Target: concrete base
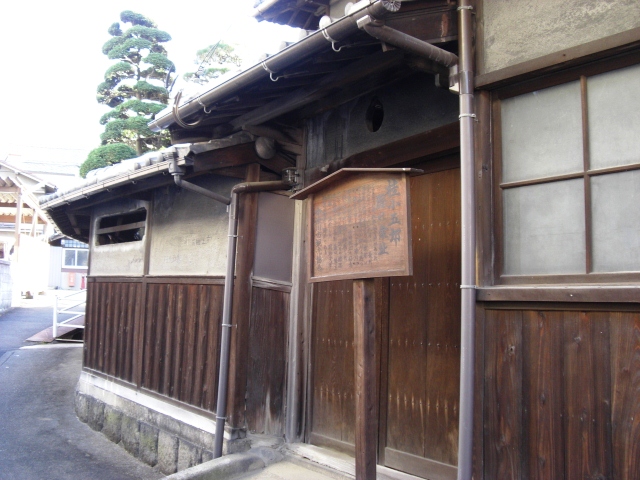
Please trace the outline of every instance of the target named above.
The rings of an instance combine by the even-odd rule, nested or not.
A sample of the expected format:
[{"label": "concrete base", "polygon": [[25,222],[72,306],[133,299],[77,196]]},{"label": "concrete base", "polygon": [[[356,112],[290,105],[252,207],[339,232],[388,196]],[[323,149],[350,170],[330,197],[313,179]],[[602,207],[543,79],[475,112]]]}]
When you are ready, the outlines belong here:
[{"label": "concrete base", "polygon": [[[78,418],[95,430],[101,432],[111,441],[121,446],[131,454],[149,465],[157,468],[165,474],[170,474],[196,466],[213,458],[215,423],[209,416],[193,413],[157,398],[139,392],[134,389],[83,372],[77,386],[75,396],[75,408]],[[250,447],[250,440],[245,437],[244,432],[226,430],[223,445],[223,455],[247,451]]]}]

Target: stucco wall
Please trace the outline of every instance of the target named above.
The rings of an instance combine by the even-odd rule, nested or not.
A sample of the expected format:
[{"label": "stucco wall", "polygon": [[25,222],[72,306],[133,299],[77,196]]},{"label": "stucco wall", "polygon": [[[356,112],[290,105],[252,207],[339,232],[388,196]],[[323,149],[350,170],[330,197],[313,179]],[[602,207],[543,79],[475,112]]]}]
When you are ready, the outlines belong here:
[{"label": "stucco wall", "polygon": [[484,0],[482,18],[484,34],[483,44],[484,52],[484,65],[478,65],[478,73],[484,74],[565,49],[610,36],[640,26],[640,6],[637,0],[498,0]]},{"label": "stucco wall", "polygon": [[[227,250],[228,215],[226,205],[208,198],[172,185],[155,191],[154,198],[154,209],[151,221],[151,238],[149,274],[154,275],[225,275]],[[227,177],[208,175],[189,180],[194,183],[228,197],[231,189],[239,180]]]}]

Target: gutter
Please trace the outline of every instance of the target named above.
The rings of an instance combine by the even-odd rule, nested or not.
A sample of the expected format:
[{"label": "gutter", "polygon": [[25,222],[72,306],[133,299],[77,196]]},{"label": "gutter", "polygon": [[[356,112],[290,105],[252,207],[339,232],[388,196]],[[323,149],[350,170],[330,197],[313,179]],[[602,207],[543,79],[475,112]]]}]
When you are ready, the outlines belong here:
[{"label": "gutter", "polygon": [[228,381],[230,358],[231,329],[233,326],[231,316],[232,316],[238,230],[238,196],[245,193],[287,190],[293,185],[289,182],[282,181],[248,182],[237,184],[232,188],[230,198],[205,189],[182,179],[186,171],[185,167],[179,165],[177,156],[169,162],[169,171],[174,178],[175,183],[178,187],[186,189],[215,200],[229,206],[228,244],[227,251],[227,265],[225,277],[223,300],[222,329],[216,415],[213,457],[215,459],[222,456],[224,429],[226,420]]},{"label": "gutter", "polygon": [[358,20],[368,15],[375,20],[380,20],[390,13],[397,11],[400,7],[400,0],[377,0],[372,3],[368,0],[364,0],[354,5],[348,15],[317,31],[265,60],[208,91],[187,100],[176,108],[168,108],[160,112],[160,116],[148,124],[151,130],[157,132],[178,122],[174,113],[177,112],[179,118],[183,119],[202,110],[204,106],[208,107],[233,95],[238,91],[266,78],[276,79],[278,74],[292,65],[325,49],[328,41],[334,45],[359,31]]}]

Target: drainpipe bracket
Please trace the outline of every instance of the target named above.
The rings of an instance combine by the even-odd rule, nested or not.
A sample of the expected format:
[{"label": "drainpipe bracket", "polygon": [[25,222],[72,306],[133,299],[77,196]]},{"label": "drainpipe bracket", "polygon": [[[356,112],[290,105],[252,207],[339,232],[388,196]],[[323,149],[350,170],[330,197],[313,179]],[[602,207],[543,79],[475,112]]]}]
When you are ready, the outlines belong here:
[{"label": "drainpipe bracket", "polygon": [[451,93],[460,94],[460,74],[459,69],[457,64],[449,68],[448,83],[448,87]]},{"label": "drainpipe bracket", "polygon": [[366,15],[358,19],[356,23],[359,29],[362,30],[367,26],[371,26],[374,27],[379,26],[383,26],[384,22],[381,21],[373,18],[369,15]]},{"label": "drainpipe bracket", "polygon": [[177,175],[181,176],[185,174],[187,169],[183,166],[178,165],[177,160],[173,160],[169,162],[169,168],[168,170],[171,175]]}]

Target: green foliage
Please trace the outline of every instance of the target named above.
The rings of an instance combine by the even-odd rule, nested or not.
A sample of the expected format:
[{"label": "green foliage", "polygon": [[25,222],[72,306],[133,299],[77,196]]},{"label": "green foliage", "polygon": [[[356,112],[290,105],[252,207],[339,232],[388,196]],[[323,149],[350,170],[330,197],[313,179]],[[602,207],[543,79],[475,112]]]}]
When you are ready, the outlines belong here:
[{"label": "green foliage", "polygon": [[107,69],[104,76],[106,82],[111,82],[115,80],[117,81],[121,78],[129,78],[135,72],[131,64],[126,62],[118,62]]},{"label": "green foliage", "polygon": [[[174,64],[167,57],[166,50],[162,44],[172,39],[168,33],[158,29],[155,23],[143,15],[128,10],[121,13],[120,18],[122,24],[129,24],[129,29],[116,22],[112,23],[107,32],[113,37],[102,46],[102,53],[116,62],[107,69],[104,76],[104,81],[97,86],[97,101],[112,108],[100,118],[100,123],[106,127],[101,137],[102,146],[91,153],[83,165],[84,176],[88,170],[116,163],[122,158],[129,158],[169,144],[169,137],[167,133],[154,133],[147,126],[148,122],[159,112],[165,108],[170,94],[165,85],[172,83],[171,73],[174,69]],[[116,152],[125,156],[115,160]]]},{"label": "green foliage", "polygon": [[159,86],[154,85],[146,81],[141,80],[136,83],[132,89],[138,93],[139,98],[150,100],[155,100],[165,104],[168,102],[169,92],[166,88]]},{"label": "green foliage", "polygon": [[108,29],[108,33],[113,36],[121,36],[122,32],[120,28],[120,24],[118,22],[114,22]]},{"label": "green foliage", "polygon": [[163,31],[156,28],[152,28],[138,25],[132,27],[125,32],[123,36],[126,38],[130,38],[135,37],[148,39],[154,42],[160,43],[161,42],[167,42],[171,40],[171,37],[168,33]]},{"label": "green foliage", "polygon": [[155,103],[147,102],[135,99],[131,99],[126,101],[105,114],[100,118],[100,124],[105,125],[112,119],[126,119],[135,116],[152,116],[158,113],[164,109],[166,105]]},{"label": "green foliage", "polygon": [[118,163],[123,160],[136,157],[136,151],[128,145],[121,143],[113,143],[99,147],[91,151],[85,161],[80,167],[80,174],[84,179],[89,171]]},{"label": "green foliage", "polygon": [[133,25],[139,25],[149,27],[156,27],[155,23],[146,17],[140,14],[127,10],[125,11],[121,12],[120,17],[121,21],[126,23],[130,23]]},{"label": "green foliage", "polygon": [[[242,65],[242,60],[234,51],[233,47],[223,42],[219,43],[197,51],[194,63],[199,65],[198,71],[184,73],[183,78],[187,81],[191,81],[195,83],[204,84],[216,78],[229,71],[233,67],[238,67]],[[217,64],[221,66],[209,66]]]}]

